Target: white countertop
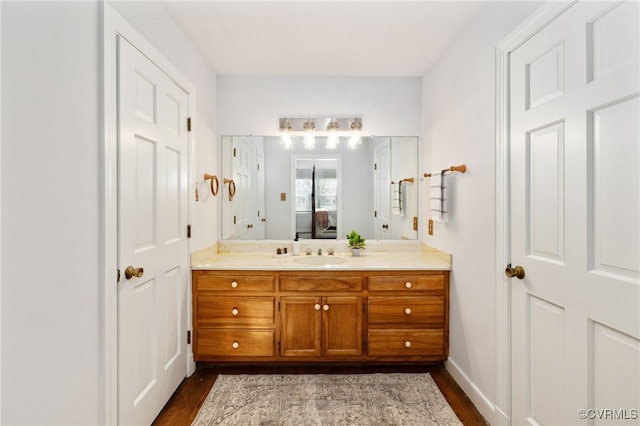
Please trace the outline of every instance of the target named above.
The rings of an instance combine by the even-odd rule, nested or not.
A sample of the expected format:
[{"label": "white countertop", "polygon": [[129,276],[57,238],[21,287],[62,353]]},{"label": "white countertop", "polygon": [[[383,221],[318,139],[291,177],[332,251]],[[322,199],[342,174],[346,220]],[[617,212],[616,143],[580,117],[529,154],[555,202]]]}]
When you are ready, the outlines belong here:
[{"label": "white countertop", "polygon": [[[362,250],[360,256],[355,257],[348,251],[338,251],[333,255],[328,255],[324,249],[322,256],[318,256],[316,252],[308,256],[303,252],[298,257],[290,254],[277,256],[275,252],[237,251],[230,251],[218,252],[216,248],[210,248],[191,254],[191,269],[196,270],[271,270],[275,271],[308,270],[451,270],[451,255],[447,253],[423,246],[414,251],[388,251],[378,248],[371,250]],[[345,263],[324,265],[302,264],[295,260],[299,258],[320,258],[312,262],[325,260]]]}]

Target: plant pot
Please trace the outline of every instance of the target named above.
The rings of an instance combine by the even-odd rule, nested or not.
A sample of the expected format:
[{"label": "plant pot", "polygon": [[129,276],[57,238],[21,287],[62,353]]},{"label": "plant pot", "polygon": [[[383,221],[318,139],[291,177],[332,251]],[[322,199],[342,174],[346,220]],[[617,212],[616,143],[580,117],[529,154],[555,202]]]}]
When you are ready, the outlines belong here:
[{"label": "plant pot", "polygon": [[360,256],[361,248],[351,248],[352,255],[358,257],[356,256]]}]

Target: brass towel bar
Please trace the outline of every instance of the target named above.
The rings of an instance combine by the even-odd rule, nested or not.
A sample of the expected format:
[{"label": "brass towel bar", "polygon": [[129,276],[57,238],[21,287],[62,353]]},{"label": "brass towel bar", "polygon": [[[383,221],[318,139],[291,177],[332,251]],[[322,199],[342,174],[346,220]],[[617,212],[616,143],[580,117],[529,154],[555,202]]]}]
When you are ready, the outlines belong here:
[{"label": "brass towel bar", "polygon": [[[463,173],[465,173],[467,168],[465,163],[457,166],[452,166],[448,168],[441,171],[441,173],[443,173],[451,171],[455,171]],[[430,177],[434,174],[432,173],[424,173],[424,177]]]},{"label": "brass towel bar", "polygon": [[[408,182],[413,183],[415,179],[412,177],[408,178],[405,178],[400,181],[402,182]],[[391,183],[392,185],[396,183],[395,181],[391,181]]]}]

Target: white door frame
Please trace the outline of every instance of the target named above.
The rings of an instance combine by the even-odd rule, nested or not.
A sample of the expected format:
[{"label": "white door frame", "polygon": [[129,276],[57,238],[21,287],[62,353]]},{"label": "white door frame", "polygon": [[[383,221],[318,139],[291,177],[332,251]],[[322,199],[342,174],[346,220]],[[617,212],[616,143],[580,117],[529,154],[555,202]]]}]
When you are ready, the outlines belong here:
[{"label": "white door frame", "polygon": [[498,44],[495,49],[496,97],[495,123],[496,135],[496,256],[495,272],[496,280],[496,333],[497,353],[496,366],[497,370],[496,381],[496,394],[494,424],[505,425],[511,424],[511,311],[511,297],[510,284],[504,273],[505,266],[510,262],[510,241],[511,235],[510,212],[510,165],[509,161],[510,123],[509,119],[510,107],[509,101],[510,93],[510,71],[509,66],[511,53],[573,5],[577,0],[564,1],[560,2],[551,0],[545,4]]},{"label": "white door frame", "polygon": [[[103,179],[102,194],[103,212],[101,232],[102,247],[104,258],[103,270],[101,271],[104,291],[103,319],[104,335],[103,370],[104,397],[104,424],[117,424],[118,385],[117,282],[118,236],[118,143],[117,108],[117,55],[116,36],[121,36],[126,39],[148,58],[168,74],[175,83],[189,94],[189,115],[195,118],[195,86],[172,64],[162,55],[132,26],[107,3],[103,1],[103,60],[104,140],[102,166]],[[195,149],[195,130],[189,132],[189,207],[189,223],[193,223],[195,200],[191,195],[195,193],[194,157]],[[188,345],[188,362],[187,371],[190,375],[195,369],[191,345]],[[191,330],[191,307],[188,303],[187,326]],[[186,289],[191,293],[190,278]]]}]

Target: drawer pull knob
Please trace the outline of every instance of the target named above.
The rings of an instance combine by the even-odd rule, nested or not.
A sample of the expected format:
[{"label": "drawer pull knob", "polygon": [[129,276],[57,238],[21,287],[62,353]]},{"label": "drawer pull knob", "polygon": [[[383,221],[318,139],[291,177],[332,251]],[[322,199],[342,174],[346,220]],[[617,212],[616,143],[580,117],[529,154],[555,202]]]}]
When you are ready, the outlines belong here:
[{"label": "drawer pull knob", "polygon": [[317,312],[318,311],[321,309],[321,305],[319,304],[315,304],[314,308]]},{"label": "drawer pull knob", "polygon": [[238,286],[238,285],[237,281],[233,281],[231,284],[232,289],[233,288],[237,288]]},{"label": "drawer pull knob", "polygon": [[330,310],[329,309],[329,305],[324,304],[326,305],[323,306],[323,310],[326,311]]},{"label": "drawer pull knob", "polygon": [[405,285],[406,288],[409,289],[412,287],[412,283],[410,282],[406,282]]},{"label": "drawer pull knob", "polygon": [[239,311],[237,308],[233,308],[232,311],[232,315],[238,315]]},{"label": "drawer pull knob", "polygon": [[411,342],[409,341],[405,341],[404,345],[406,348],[410,348],[411,346]]},{"label": "drawer pull knob", "polygon": [[232,346],[235,350],[236,349],[239,347],[239,343],[236,341],[235,340],[232,344]]},{"label": "drawer pull knob", "polygon": [[412,311],[411,310],[410,308],[405,308],[404,312],[405,312],[406,315],[410,315]]}]

